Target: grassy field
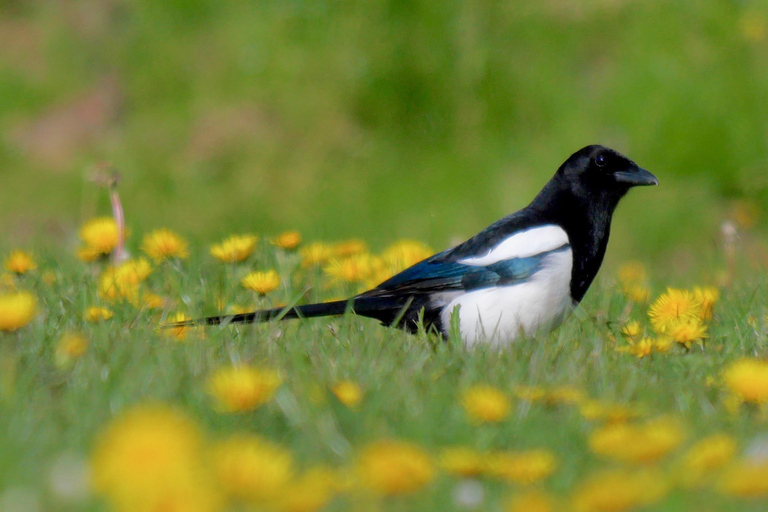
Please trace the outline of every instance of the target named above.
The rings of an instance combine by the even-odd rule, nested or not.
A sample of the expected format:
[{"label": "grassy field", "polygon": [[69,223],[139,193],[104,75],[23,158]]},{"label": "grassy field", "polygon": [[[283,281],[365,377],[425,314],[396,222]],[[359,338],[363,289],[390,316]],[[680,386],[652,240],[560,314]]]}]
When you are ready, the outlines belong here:
[{"label": "grassy field", "polygon": [[[766,443],[767,368],[728,381],[724,373],[734,361],[762,356],[766,348],[766,279],[754,277],[743,254],[738,255],[740,271],[730,286],[723,255],[712,253],[711,280],[689,284],[720,287],[711,318],[702,312],[708,337],[695,336],[689,348],[673,341],[665,349],[639,350],[644,337],[660,342],[647,311],[669,284],[636,264],[623,267],[618,276],[603,272],[578,311],[557,331],[499,349],[482,347],[471,350],[429,334],[409,335],[354,316],[238,327],[159,331],[158,326],[180,313],[190,316],[344,296],[362,287],[387,257],[371,253],[359,242],[318,246],[305,241],[295,251],[278,248],[263,239],[241,263],[223,263],[195,244],[187,258],[155,262],[139,249],[142,232],[128,238],[134,259],[114,270],[107,261],[82,262],[64,251],[35,255],[37,267],[21,275],[5,274],[0,295],[0,326],[22,326],[16,331],[1,332],[0,501],[3,510],[99,510],[110,504],[117,510],[480,510],[763,510],[768,502]],[[30,292],[38,304],[30,321],[15,296]],[[247,289],[241,282],[251,271],[275,269],[279,279],[255,278]],[[113,317],[87,319],[91,307],[106,307]],[[632,319],[638,321],[642,335],[621,333]],[[341,271],[343,261],[369,262]],[[185,252],[171,242],[165,250]],[[104,250],[115,243],[108,235]]]}]

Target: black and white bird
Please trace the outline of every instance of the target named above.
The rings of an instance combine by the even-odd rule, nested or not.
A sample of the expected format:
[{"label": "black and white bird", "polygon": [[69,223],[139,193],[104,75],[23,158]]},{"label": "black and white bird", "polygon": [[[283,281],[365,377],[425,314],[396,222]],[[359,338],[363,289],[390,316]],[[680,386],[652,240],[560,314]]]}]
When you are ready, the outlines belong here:
[{"label": "black and white bird", "polygon": [[218,316],[187,322],[196,324],[245,323],[282,319],[339,315],[349,311],[415,332],[421,321],[427,329],[432,328],[448,337],[453,314],[457,314],[459,331],[466,346],[478,343],[506,344],[522,335],[528,336],[557,327],[582,299],[601,266],[608,242],[612,215],[620,200],[633,186],[658,185],[656,177],[616,151],[599,145],[586,146],[570,156],[528,206],[496,222],[465,242],[421,261],[370,290],[346,300],[295,306],[289,309],[271,309],[230,316]]}]

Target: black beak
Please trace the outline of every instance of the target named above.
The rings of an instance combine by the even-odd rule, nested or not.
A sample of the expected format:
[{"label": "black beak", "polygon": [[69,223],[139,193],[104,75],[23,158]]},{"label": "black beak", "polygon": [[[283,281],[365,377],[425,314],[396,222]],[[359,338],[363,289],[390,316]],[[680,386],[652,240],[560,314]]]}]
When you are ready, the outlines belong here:
[{"label": "black beak", "polygon": [[621,183],[631,186],[639,186],[658,185],[658,179],[653,174],[646,170],[638,167],[628,171],[619,171],[613,173],[615,181]]}]

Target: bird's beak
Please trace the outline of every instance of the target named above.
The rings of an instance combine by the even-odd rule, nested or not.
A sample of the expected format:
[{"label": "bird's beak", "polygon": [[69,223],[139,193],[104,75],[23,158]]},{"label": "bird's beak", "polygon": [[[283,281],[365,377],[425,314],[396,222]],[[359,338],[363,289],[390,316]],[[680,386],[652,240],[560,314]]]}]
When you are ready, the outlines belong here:
[{"label": "bird's beak", "polygon": [[639,186],[658,185],[658,179],[653,174],[646,170],[638,167],[628,171],[619,171],[613,173],[615,181],[621,183],[631,186]]}]

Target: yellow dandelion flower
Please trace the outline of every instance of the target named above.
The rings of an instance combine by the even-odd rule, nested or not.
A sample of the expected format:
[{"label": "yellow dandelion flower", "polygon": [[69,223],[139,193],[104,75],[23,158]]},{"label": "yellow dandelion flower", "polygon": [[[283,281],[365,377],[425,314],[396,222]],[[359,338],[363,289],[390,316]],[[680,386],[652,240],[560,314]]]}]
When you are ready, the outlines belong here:
[{"label": "yellow dandelion flower", "polygon": [[563,509],[558,502],[552,497],[539,490],[530,490],[516,496],[510,500],[504,512],[555,512]]},{"label": "yellow dandelion flower", "polygon": [[394,272],[398,272],[415,264],[429,257],[434,254],[434,250],[430,247],[422,242],[410,240],[401,240],[391,245],[382,252],[381,258],[386,265],[394,269]]},{"label": "yellow dandelion flower", "polygon": [[418,490],[431,482],[435,474],[435,469],[429,456],[420,447],[406,442],[391,440],[372,443],[363,448],[359,456],[356,467],[356,472],[361,483],[365,487],[377,493],[385,495],[396,495],[409,493]]},{"label": "yellow dandelion flower", "polygon": [[300,251],[300,255],[302,259],[302,266],[306,268],[321,265],[325,263],[334,256],[332,248],[327,244],[320,242],[316,242],[303,247]]},{"label": "yellow dandelion flower", "polygon": [[662,335],[653,340],[653,347],[656,352],[661,353],[667,353],[672,347],[675,343],[675,340],[668,336]]},{"label": "yellow dandelion flower", "polygon": [[211,255],[220,261],[226,263],[237,263],[246,260],[253,252],[257,244],[258,238],[252,235],[233,235],[224,240],[219,244],[215,245],[210,248]]},{"label": "yellow dandelion flower", "polygon": [[637,338],[642,334],[642,329],[638,321],[632,321],[628,322],[622,327],[621,331],[623,335],[627,337],[632,339]]},{"label": "yellow dandelion flower", "polygon": [[333,259],[324,267],[324,271],[331,277],[334,282],[353,283],[360,283],[365,281],[370,278],[375,268],[376,263],[374,257],[366,252],[341,259]]},{"label": "yellow dandelion flower", "polygon": [[758,461],[744,460],[735,463],[726,468],[719,480],[717,487],[720,493],[731,496],[742,498],[759,498],[768,496],[768,462],[762,460]]},{"label": "yellow dandelion flower", "polygon": [[464,477],[471,477],[479,475],[485,470],[485,455],[469,447],[456,446],[445,448],[441,451],[439,458],[439,466],[448,473]]},{"label": "yellow dandelion flower", "polygon": [[674,323],[667,328],[667,333],[669,337],[676,342],[689,348],[693,342],[700,341],[707,337],[707,326],[703,324],[697,317],[696,319],[685,319]]},{"label": "yellow dandelion flower", "polygon": [[102,299],[113,301],[122,300],[126,300],[137,305],[139,297],[139,285],[148,277],[151,272],[151,266],[144,258],[136,260],[128,260],[117,266],[106,269],[99,278],[99,294]]},{"label": "yellow dandelion flower", "polygon": [[356,408],[361,402],[363,397],[363,393],[359,385],[354,382],[347,380],[339,382],[333,386],[331,390],[338,399],[340,401],[347,406],[351,408]]},{"label": "yellow dandelion flower", "polygon": [[547,391],[541,387],[531,386],[518,386],[514,389],[514,393],[517,398],[530,402],[534,402],[545,399],[547,395]]},{"label": "yellow dandelion flower", "polygon": [[621,469],[617,470],[604,470],[590,475],[580,484],[576,488],[571,499],[572,507],[575,512],[622,512],[655,503],[663,499],[669,490],[663,475],[655,471],[647,470],[633,470]]},{"label": "yellow dandelion flower", "polygon": [[647,272],[644,264],[638,261],[631,261],[622,265],[617,272],[618,278],[621,284],[626,286],[632,284],[644,282],[647,278]]},{"label": "yellow dandelion flower", "polygon": [[85,320],[90,323],[97,323],[104,320],[108,320],[113,317],[114,313],[109,309],[105,307],[99,307],[95,306],[89,308],[85,310],[84,316]]},{"label": "yellow dandelion flower", "polygon": [[114,219],[110,217],[93,218],[84,224],[80,231],[80,236],[85,246],[85,250],[97,255],[107,255],[117,246],[118,240],[118,228]]},{"label": "yellow dandelion flower", "polygon": [[[163,332],[167,333],[171,337],[177,341],[183,341],[186,339],[188,332],[191,328],[190,326],[179,326],[166,329],[165,328]],[[191,319],[189,316],[182,312],[179,312],[171,316],[168,320],[170,323],[181,322]]]},{"label": "yellow dandelion flower", "polygon": [[678,447],[683,441],[685,437],[683,429],[678,422],[664,418],[648,421],[645,425],[633,425],[625,423],[616,423],[607,425],[593,432],[589,438],[589,445],[593,452],[622,462],[639,464],[656,462]]},{"label": "yellow dandelion flower", "polygon": [[338,487],[337,475],[329,469],[321,467],[316,467],[308,470],[287,484],[272,505],[279,512],[314,512],[323,508],[331,501]]},{"label": "yellow dandelion flower", "polygon": [[687,487],[693,487],[701,484],[706,476],[728,464],[733,458],[737,449],[736,443],[732,437],[726,434],[716,434],[700,440],[691,447],[683,457],[678,470],[679,478],[682,484]]},{"label": "yellow dandelion flower", "polygon": [[263,271],[251,272],[244,278],[241,281],[242,286],[255,292],[262,296],[278,288],[280,284],[280,278],[278,274],[275,270],[270,270],[268,271]]},{"label": "yellow dandelion flower", "polygon": [[589,399],[579,403],[579,412],[585,419],[592,420],[603,420],[612,423],[621,423],[640,416],[642,412],[637,408],[632,406]]},{"label": "yellow dandelion flower", "polygon": [[57,365],[62,366],[66,366],[78,359],[85,354],[88,347],[88,342],[81,334],[75,333],[65,333],[60,339],[57,344],[55,352],[55,360]]},{"label": "yellow dandelion flower", "polygon": [[37,302],[35,296],[28,292],[16,292],[0,294],[0,331],[15,331],[25,326],[31,322],[35,316],[37,311]]},{"label": "yellow dandelion flower", "polygon": [[293,476],[293,457],[289,451],[262,438],[251,434],[237,434],[214,444],[211,451],[214,471],[220,486],[229,497],[250,502],[262,503],[277,497]]},{"label": "yellow dandelion flower", "polygon": [[694,320],[700,317],[702,305],[701,299],[697,298],[694,294],[687,290],[668,288],[666,292],[659,297],[650,307],[648,313],[654,330],[659,333],[664,333],[675,324],[685,320]]},{"label": "yellow dandelion flower", "polygon": [[489,454],[486,460],[486,472],[491,476],[515,483],[530,484],[549,477],[557,467],[557,459],[549,450],[535,449],[521,452],[497,452]]},{"label": "yellow dandelion flower", "polygon": [[466,390],[461,397],[461,403],[470,419],[475,422],[499,422],[505,419],[509,415],[511,408],[511,403],[509,397],[500,390],[494,387],[485,385],[477,385]]},{"label": "yellow dandelion flower", "polygon": [[724,370],[723,375],[724,382],[730,391],[741,401],[756,404],[764,404],[768,402],[768,362],[754,359],[743,359],[732,363]]},{"label": "yellow dandelion flower", "polygon": [[622,352],[626,352],[639,358],[643,358],[651,355],[654,347],[654,341],[650,338],[644,337],[636,342],[630,340],[628,345],[621,347],[619,347],[615,350]]},{"label": "yellow dandelion flower", "polygon": [[219,409],[223,412],[240,412],[253,410],[271,400],[276,390],[283,381],[275,370],[259,369],[247,366],[236,366],[218,369],[208,380],[208,391],[216,399]]},{"label": "yellow dandelion flower", "polygon": [[181,259],[187,258],[189,254],[188,249],[188,243],[177,234],[167,229],[163,228],[150,232],[144,237],[142,245],[142,250],[156,262],[161,262],[168,259],[172,259],[176,258]]},{"label": "yellow dandelion flower", "polygon": [[162,297],[156,294],[149,292],[143,292],[141,299],[141,307],[147,309],[156,309],[164,307],[167,301]]},{"label": "yellow dandelion flower", "polygon": [[4,269],[17,275],[22,275],[27,273],[32,270],[36,269],[37,265],[30,253],[18,250],[10,253],[4,263]]},{"label": "yellow dandelion flower", "polygon": [[334,244],[331,248],[331,250],[333,257],[341,259],[364,253],[367,251],[367,245],[364,241],[356,239],[351,239]]},{"label": "yellow dandelion flower", "polygon": [[701,307],[700,316],[701,320],[708,321],[712,319],[714,306],[719,299],[719,290],[715,287],[695,287],[693,291],[694,297],[700,300],[702,305]]},{"label": "yellow dandelion flower", "polygon": [[84,262],[88,263],[95,261],[104,256],[99,250],[91,247],[84,246],[77,249],[77,257]]},{"label": "yellow dandelion flower", "polygon": [[147,405],[133,408],[114,419],[97,438],[95,449],[91,459],[91,476],[93,489],[108,500],[114,509],[143,511],[158,510],[212,511],[219,509],[220,503],[203,459],[202,436],[196,424],[187,417],[173,409],[158,405]]},{"label": "yellow dandelion flower", "polygon": [[300,245],[302,241],[302,237],[300,233],[296,231],[287,231],[282,233],[273,239],[271,243],[275,246],[287,250],[294,250]]}]

